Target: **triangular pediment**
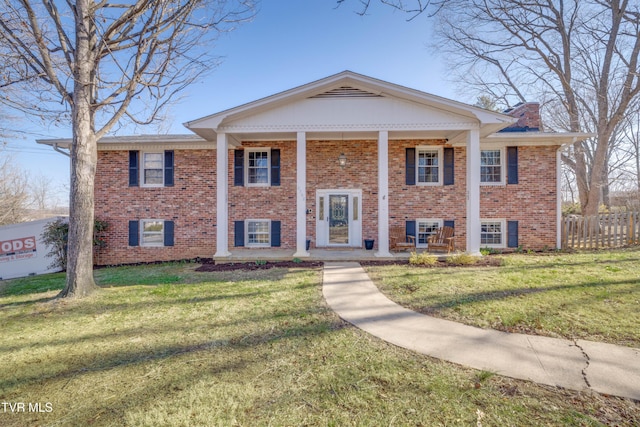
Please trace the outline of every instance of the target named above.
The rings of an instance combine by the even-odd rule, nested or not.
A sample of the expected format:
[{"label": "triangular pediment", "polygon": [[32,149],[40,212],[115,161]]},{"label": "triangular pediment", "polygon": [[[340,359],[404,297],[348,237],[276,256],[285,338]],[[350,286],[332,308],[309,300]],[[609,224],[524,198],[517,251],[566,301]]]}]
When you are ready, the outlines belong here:
[{"label": "triangular pediment", "polygon": [[228,133],[237,133],[279,131],[287,132],[304,131],[310,132],[317,131],[348,131],[377,130],[383,128],[390,130],[468,129],[477,126],[477,121],[473,118],[464,116],[429,106],[419,104],[388,96],[369,97],[345,96],[338,97],[312,96],[245,116],[227,120],[220,125],[218,129]]},{"label": "triangular pediment", "polygon": [[481,134],[490,134],[511,123],[512,119],[504,115],[358,74],[348,71],[341,73],[262,99],[186,123],[187,127],[206,139],[213,140],[218,132],[246,135],[250,133],[259,134],[282,132],[336,132],[389,130],[408,131],[424,131],[481,129]]}]

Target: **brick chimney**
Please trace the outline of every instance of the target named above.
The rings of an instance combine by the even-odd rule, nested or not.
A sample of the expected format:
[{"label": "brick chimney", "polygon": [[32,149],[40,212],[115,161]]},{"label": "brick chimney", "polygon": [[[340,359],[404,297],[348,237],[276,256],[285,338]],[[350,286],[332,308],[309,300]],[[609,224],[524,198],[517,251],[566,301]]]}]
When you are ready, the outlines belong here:
[{"label": "brick chimney", "polygon": [[542,131],[542,126],[540,116],[540,104],[536,102],[527,102],[518,104],[512,108],[504,111],[505,114],[517,118],[517,122],[500,131],[502,132],[517,132],[538,131]]}]

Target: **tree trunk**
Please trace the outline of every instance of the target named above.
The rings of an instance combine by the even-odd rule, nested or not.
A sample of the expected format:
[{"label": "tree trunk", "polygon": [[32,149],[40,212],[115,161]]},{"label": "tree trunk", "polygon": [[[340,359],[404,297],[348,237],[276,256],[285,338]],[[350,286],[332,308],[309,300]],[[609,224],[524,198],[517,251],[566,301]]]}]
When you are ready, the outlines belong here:
[{"label": "tree trunk", "polygon": [[84,297],[97,289],[93,276],[94,187],[94,182],[97,159],[97,143],[94,126],[94,115],[92,101],[93,78],[94,74],[90,43],[94,41],[89,13],[89,1],[79,0],[76,4],[76,49],[75,80],[72,109],[73,136],[71,172],[70,211],[66,285],[58,297]]},{"label": "tree trunk", "polygon": [[588,204],[589,198],[589,182],[587,168],[587,164],[584,146],[582,142],[576,142],[574,145],[575,169],[574,170],[578,192],[578,196],[582,214],[585,215],[585,208]]}]

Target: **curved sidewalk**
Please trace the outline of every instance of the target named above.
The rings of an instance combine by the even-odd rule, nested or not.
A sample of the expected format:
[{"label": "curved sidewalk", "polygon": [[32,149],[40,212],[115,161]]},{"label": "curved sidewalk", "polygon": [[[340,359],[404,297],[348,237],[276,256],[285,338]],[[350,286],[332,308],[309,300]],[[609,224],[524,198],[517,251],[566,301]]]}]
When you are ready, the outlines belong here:
[{"label": "curved sidewalk", "polygon": [[323,294],[328,304],[339,316],[357,327],[390,343],[437,358],[477,369],[485,370],[509,377],[577,390],[589,389],[602,393],[640,400],[640,349],[582,340],[573,341],[546,337],[507,333],[493,330],[482,329],[420,314],[402,307],[388,299],[378,290],[360,265],[352,262],[325,263],[323,274]]}]

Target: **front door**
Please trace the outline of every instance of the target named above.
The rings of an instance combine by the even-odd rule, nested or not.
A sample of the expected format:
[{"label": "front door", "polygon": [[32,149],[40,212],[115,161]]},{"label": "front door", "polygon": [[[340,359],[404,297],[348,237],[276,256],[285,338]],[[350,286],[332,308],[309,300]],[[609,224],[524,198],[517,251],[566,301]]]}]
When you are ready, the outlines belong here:
[{"label": "front door", "polygon": [[362,194],[361,190],[318,190],[317,194],[316,239],[316,246],[321,247],[361,247],[361,237],[362,233],[361,228],[361,210]]},{"label": "front door", "polygon": [[345,194],[330,194],[329,197],[328,223],[329,231],[329,245],[349,245],[349,196]]}]

